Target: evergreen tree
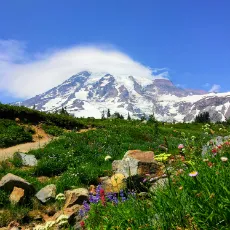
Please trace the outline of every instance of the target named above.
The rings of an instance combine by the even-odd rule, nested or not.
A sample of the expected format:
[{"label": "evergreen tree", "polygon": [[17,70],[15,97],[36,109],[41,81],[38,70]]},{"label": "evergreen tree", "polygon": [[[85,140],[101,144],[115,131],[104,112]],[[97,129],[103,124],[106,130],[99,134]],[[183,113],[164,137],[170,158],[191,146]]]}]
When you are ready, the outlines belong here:
[{"label": "evergreen tree", "polygon": [[105,119],[105,114],[104,109],[102,112],[101,119]]},{"label": "evergreen tree", "polygon": [[130,114],[128,112],[128,115],[127,120],[131,120]]},{"label": "evergreen tree", "polygon": [[109,108],[107,111],[107,118],[111,117],[110,110]]},{"label": "evergreen tree", "polygon": [[209,112],[203,112],[199,114],[195,117],[195,122],[198,123],[209,123],[210,121],[210,117]]},{"label": "evergreen tree", "polygon": [[148,122],[152,122],[152,123],[156,122],[156,120],[154,114],[153,112],[153,114],[149,116]]},{"label": "evergreen tree", "polygon": [[65,115],[69,115],[69,113],[67,111],[67,107],[62,107],[62,108],[59,113]]},{"label": "evergreen tree", "polygon": [[146,116],[147,115],[143,114],[140,119],[142,120],[140,121],[142,121],[146,120]]}]

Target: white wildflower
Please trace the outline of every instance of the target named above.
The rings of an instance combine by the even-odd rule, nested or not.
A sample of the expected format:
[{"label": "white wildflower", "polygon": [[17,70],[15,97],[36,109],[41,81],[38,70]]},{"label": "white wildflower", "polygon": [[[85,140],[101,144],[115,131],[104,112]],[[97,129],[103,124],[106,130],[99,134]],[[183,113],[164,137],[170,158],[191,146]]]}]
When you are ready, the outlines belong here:
[{"label": "white wildflower", "polygon": [[108,155],[107,155],[104,160],[107,161],[109,161],[112,157]]},{"label": "white wildflower", "polygon": [[227,162],[228,160],[228,158],[226,157],[222,157],[220,158],[222,162]]},{"label": "white wildflower", "polygon": [[63,193],[59,193],[56,197],[55,199],[58,200],[62,201],[60,200],[65,200],[66,198],[64,194]]}]

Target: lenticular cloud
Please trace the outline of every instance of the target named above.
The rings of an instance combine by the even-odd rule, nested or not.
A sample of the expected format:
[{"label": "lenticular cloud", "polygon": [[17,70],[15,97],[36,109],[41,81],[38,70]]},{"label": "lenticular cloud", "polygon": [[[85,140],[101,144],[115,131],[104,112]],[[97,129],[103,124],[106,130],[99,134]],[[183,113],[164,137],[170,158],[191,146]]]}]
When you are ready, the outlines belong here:
[{"label": "lenticular cloud", "polygon": [[56,86],[73,75],[81,71],[85,71],[109,73],[113,75],[126,76],[135,76],[152,79],[166,77],[168,72],[164,70],[158,75],[157,68],[153,70],[135,61],[127,55],[113,48],[109,48],[104,46],[76,46],[32,55],[25,52],[26,47],[24,43],[20,45],[20,43],[16,41],[0,41],[0,91],[5,91],[16,97],[24,98],[28,98],[44,92]]}]

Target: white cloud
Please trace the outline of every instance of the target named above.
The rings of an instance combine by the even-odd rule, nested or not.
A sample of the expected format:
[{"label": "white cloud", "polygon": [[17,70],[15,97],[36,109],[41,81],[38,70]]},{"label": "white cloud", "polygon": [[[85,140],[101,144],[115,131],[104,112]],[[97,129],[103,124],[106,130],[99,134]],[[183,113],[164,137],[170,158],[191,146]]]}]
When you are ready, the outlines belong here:
[{"label": "white cloud", "polygon": [[214,84],[209,91],[210,92],[219,92],[221,87],[220,85]]},{"label": "white cloud", "polygon": [[32,59],[25,51],[26,45],[13,40],[6,41],[0,40],[0,91],[6,91],[15,97],[26,98],[31,97],[44,92],[49,89],[56,86],[73,75],[81,71],[87,70],[93,72],[107,72],[114,75],[140,76],[140,77],[153,79],[154,78],[164,78],[168,76],[166,69],[161,69],[160,73],[157,73],[157,69],[151,69],[135,61],[125,54],[109,46],[75,46],[63,49],[48,51],[44,53],[39,53],[33,54]]}]

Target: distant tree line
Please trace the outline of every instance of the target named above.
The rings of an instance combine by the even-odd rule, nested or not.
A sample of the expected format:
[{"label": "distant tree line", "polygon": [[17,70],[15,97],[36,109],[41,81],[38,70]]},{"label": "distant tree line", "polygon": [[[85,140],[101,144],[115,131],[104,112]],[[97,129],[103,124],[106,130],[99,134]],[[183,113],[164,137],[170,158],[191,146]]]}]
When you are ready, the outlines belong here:
[{"label": "distant tree line", "polygon": [[203,113],[199,113],[195,118],[195,123],[210,123],[210,117],[209,112],[201,112]]}]

